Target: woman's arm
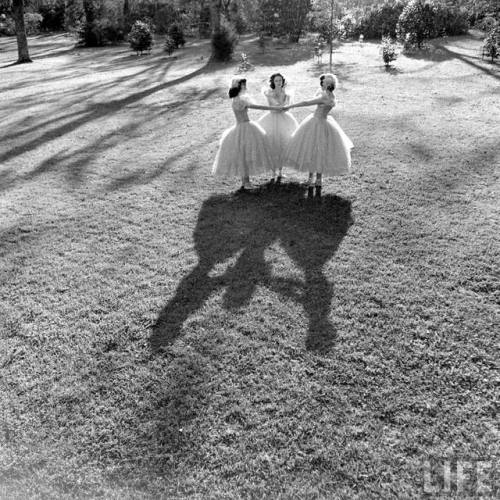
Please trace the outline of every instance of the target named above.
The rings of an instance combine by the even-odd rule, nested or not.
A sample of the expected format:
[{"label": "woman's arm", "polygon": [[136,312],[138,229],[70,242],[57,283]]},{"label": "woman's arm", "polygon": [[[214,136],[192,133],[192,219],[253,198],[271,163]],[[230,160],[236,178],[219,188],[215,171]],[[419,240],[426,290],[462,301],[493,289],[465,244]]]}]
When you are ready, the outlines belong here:
[{"label": "woman's arm", "polygon": [[281,106],[268,106],[252,104],[247,104],[247,108],[253,109],[266,110],[279,111],[283,109]]},{"label": "woman's arm", "polygon": [[287,108],[302,107],[308,106],[321,104],[325,102],[324,98],[317,98],[311,100],[298,102],[287,106]]}]

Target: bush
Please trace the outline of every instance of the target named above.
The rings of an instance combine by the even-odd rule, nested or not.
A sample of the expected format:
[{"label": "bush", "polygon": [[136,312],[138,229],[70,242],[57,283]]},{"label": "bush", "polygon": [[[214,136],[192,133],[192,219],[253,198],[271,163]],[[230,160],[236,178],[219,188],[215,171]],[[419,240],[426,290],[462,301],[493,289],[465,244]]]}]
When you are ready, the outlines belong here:
[{"label": "bush", "polygon": [[399,40],[403,41],[405,48],[415,44],[420,49],[423,41],[430,38],[434,32],[434,23],[437,9],[433,4],[419,0],[411,0],[407,6],[403,10],[400,16],[397,26],[397,35]]},{"label": "bush", "polygon": [[227,61],[231,60],[237,41],[237,37],[233,30],[229,26],[223,25],[218,33],[214,34],[212,38],[212,58],[217,61]]},{"label": "bush", "polygon": [[488,33],[496,26],[497,22],[495,18],[490,16],[486,16],[481,20],[477,23],[475,27],[479,29]]},{"label": "bush", "polygon": [[41,14],[37,13],[26,13],[24,16],[25,26],[27,35],[34,35],[40,33],[40,26],[42,22],[43,18]]},{"label": "bush", "polygon": [[392,39],[388,36],[384,36],[382,39],[381,51],[383,60],[386,67],[389,67],[391,62],[397,59],[397,55],[396,46]]},{"label": "bush", "polygon": [[107,44],[120,42],[124,40],[124,32],[122,28],[115,23],[111,22],[108,18],[104,18],[95,20],[90,23],[81,24],[77,31],[80,43],[88,47],[99,47]]},{"label": "bush", "polygon": [[490,57],[492,62],[499,57],[500,49],[500,26],[497,26],[490,31],[484,41],[483,47],[488,57]]},{"label": "bush", "polygon": [[150,25],[146,22],[140,21],[136,21],[133,26],[128,36],[128,40],[132,49],[139,53],[150,50],[153,44],[153,40],[152,33]]},{"label": "bush", "polygon": [[174,40],[168,34],[165,39],[164,47],[164,51],[169,55],[173,53],[176,50],[177,46]]},{"label": "bush", "polygon": [[341,18],[340,23],[342,30],[343,38],[351,38],[355,35],[356,29],[356,21],[353,15],[351,14],[347,14]]},{"label": "bush", "polygon": [[169,27],[173,24],[181,22],[182,15],[178,9],[175,9],[173,5],[169,4],[164,4],[158,9],[151,10],[152,3],[146,4],[143,2],[138,4],[137,8],[134,9],[135,19],[133,20],[140,20],[144,17],[151,17],[154,21],[155,27],[156,27],[155,31],[160,34],[168,34]]},{"label": "bush", "polygon": [[398,38],[405,43],[405,48],[415,44],[420,49],[425,39],[433,38],[446,35],[453,36],[467,33],[469,27],[468,14],[464,9],[460,9],[443,4],[437,3],[431,0],[426,1],[422,0],[411,0],[409,4],[405,7],[399,19],[397,30]]},{"label": "bush", "polygon": [[[496,22],[500,22],[500,2],[497,0],[476,0],[474,1],[470,0],[467,5],[468,9],[468,16],[470,24],[484,31],[489,32],[493,26],[487,26],[491,23],[490,19],[496,20]],[[487,24],[483,25],[483,21]]]},{"label": "bush", "polygon": [[232,18],[231,21],[237,34],[242,34],[246,32],[247,30],[247,25],[246,21],[242,15],[239,14]]},{"label": "bush", "polygon": [[65,0],[64,28],[66,30],[70,32],[75,32],[79,34],[81,30],[81,25],[85,22],[83,7],[79,1],[75,0]]},{"label": "bush", "polygon": [[173,24],[169,27],[168,32],[168,36],[172,39],[175,44],[175,49],[185,45],[185,41],[184,34],[181,27],[177,24]]},{"label": "bush", "polygon": [[77,30],[81,44],[88,47],[95,46],[102,46],[110,43],[114,43],[124,39],[124,30],[122,26],[122,18],[121,11],[115,6],[109,2],[106,3],[102,0],[85,0],[82,5],[83,11],[80,18],[78,6],[78,2],[74,0],[67,1],[67,11],[71,8],[71,14],[67,13],[67,22],[77,22]]},{"label": "bush", "polygon": [[395,39],[397,32],[397,24],[400,16],[404,8],[404,3],[400,1],[396,1],[391,3],[387,2],[382,5],[373,8],[367,11],[361,18],[353,31],[353,35],[357,36],[363,33],[364,39],[372,39],[379,38],[383,36],[389,36]]},{"label": "bush", "polygon": [[42,14],[43,19],[39,28],[43,31],[60,31],[64,30],[65,12],[65,4],[63,0],[58,0],[52,3],[44,4],[40,5],[38,9],[39,14]]},{"label": "bush", "polygon": [[[36,13],[25,13],[24,18],[26,34],[29,35],[34,35],[40,33],[40,26],[43,18],[40,14]],[[15,23],[14,19],[10,17],[6,17],[4,21],[0,30],[0,34],[9,36],[13,36],[16,34]]]},{"label": "bush", "polygon": [[243,52],[240,55],[240,61],[239,65],[238,70],[239,73],[243,73],[249,71],[253,69],[253,65],[251,63],[247,54]]},{"label": "bush", "polygon": [[15,23],[13,19],[14,18],[8,17],[6,16],[5,18],[0,25],[0,35],[10,36],[14,36],[16,34],[15,29]]},{"label": "bush", "polygon": [[434,20],[433,25],[431,28],[431,37],[436,37],[445,35],[454,36],[466,34],[469,28],[468,14],[466,10],[448,6],[447,5],[437,3],[434,8]]}]

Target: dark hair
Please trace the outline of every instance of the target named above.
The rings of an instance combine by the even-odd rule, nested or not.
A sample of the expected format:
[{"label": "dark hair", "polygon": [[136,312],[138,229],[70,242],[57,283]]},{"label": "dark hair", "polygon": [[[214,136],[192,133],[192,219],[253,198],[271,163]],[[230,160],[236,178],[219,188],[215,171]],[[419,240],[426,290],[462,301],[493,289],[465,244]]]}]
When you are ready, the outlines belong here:
[{"label": "dark hair", "polygon": [[284,76],[280,73],[275,73],[273,74],[272,74],[269,80],[270,84],[270,88],[274,90],[276,88],[275,85],[274,81],[275,77],[280,76],[282,79],[282,86],[284,87],[286,82]]},{"label": "dark hair", "polygon": [[[335,89],[335,84],[333,83],[331,84],[330,84],[325,88],[331,92]],[[320,86],[323,87],[323,82],[325,78],[325,75],[321,75],[320,78]]]},{"label": "dark hair", "polygon": [[240,79],[237,87],[231,87],[229,90],[229,97],[232,98],[236,97],[239,93],[241,89],[242,84],[246,84],[247,80],[245,79]]}]

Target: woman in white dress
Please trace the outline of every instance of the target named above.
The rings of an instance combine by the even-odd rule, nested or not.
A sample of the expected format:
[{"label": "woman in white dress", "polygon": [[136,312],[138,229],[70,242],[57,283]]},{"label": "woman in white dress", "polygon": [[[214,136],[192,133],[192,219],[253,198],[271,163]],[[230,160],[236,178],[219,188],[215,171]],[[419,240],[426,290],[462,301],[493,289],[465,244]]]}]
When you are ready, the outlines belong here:
[{"label": "woman in white dress", "polygon": [[224,131],[221,138],[219,147],[212,168],[212,173],[217,176],[241,176],[243,191],[252,187],[250,183],[250,176],[264,173],[275,170],[275,161],[267,134],[258,123],[251,121],[248,116],[248,109],[277,110],[282,108],[257,105],[253,103],[247,93],[245,78],[233,78],[228,96],[232,99],[232,107],[236,120],[236,125]]},{"label": "woman in white dress", "polygon": [[[277,169],[274,171],[273,182],[280,184],[282,180],[283,174],[282,170],[285,162],[285,153],[292,135],[298,127],[298,123],[291,113],[281,110],[273,110],[263,115],[258,122],[266,132],[268,134],[274,156]],[[269,82],[270,86],[264,93],[270,106],[277,106],[281,107],[290,105],[291,97],[289,92],[285,90],[286,82],[284,76],[279,73],[274,73],[270,78]]]},{"label": "woman in white dress", "polygon": [[320,78],[321,92],[316,98],[290,105],[288,108],[317,105],[315,112],[307,117],[302,121],[292,137],[287,151],[285,161],[300,172],[309,172],[308,189],[308,196],[312,198],[314,189],[313,177],[316,172],[316,196],[321,197],[322,179],[323,175],[337,176],[349,173],[351,166],[351,150],[353,146],[352,142],[339,125],[329,113],[336,103],[334,91],[338,84],[337,78],[332,74],[322,74]]}]

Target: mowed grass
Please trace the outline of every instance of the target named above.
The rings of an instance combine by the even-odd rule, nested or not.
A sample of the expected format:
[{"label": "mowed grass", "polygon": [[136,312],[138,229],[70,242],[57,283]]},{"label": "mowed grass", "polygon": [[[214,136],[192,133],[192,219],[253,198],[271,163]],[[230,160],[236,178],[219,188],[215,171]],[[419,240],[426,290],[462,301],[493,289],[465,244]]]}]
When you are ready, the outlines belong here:
[{"label": "mowed grass", "polygon": [[[212,179],[210,169],[222,131],[234,123],[226,88],[238,64],[207,64],[208,43],[193,41],[169,59],[158,46],[150,56],[137,57],[125,46],[94,50],[74,49],[70,37],[56,36],[30,39],[34,64],[8,67],[17,56],[14,39],[0,38],[0,73],[0,498],[422,498],[426,462],[432,463],[433,484],[443,487],[443,461],[498,461],[497,411],[499,294],[499,67],[480,60],[480,40],[472,36],[435,41],[438,50],[412,58],[400,56],[391,71],[385,71],[376,44],[344,43],[335,49],[333,69],[341,83],[334,115],[354,143],[352,176],[325,180],[323,204],[304,201],[303,177],[290,172],[285,187],[277,192],[265,187],[266,177],[254,179],[263,187],[248,196],[235,194],[239,181]],[[315,94],[318,75],[327,68],[312,62],[310,46],[270,46],[263,55],[252,37],[244,37],[237,51],[246,51],[257,68],[246,75],[257,102],[271,72],[283,71],[298,100]],[[460,498],[477,494],[473,468],[463,491],[457,491],[454,468],[450,496]],[[498,466],[487,471],[487,497],[498,495]],[[302,120],[311,110],[292,110]]]}]

